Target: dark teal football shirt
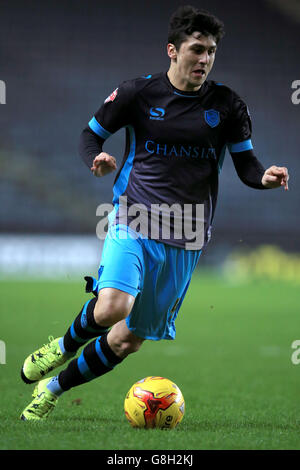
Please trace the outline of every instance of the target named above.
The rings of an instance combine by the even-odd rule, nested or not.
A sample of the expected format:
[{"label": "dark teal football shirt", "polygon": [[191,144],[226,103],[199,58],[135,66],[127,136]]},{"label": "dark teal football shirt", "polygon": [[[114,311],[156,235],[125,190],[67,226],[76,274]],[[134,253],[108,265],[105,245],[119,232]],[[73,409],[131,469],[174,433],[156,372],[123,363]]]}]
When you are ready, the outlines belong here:
[{"label": "dark teal football shirt", "polygon": [[[186,237],[183,230],[182,236],[178,238],[178,224],[184,225],[183,218],[185,213],[195,234],[199,227],[198,222],[203,226],[203,246],[209,241],[212,222],[216,206],[218,190],[218,179],[227,147],[235,155],[252,149],[251,136],[251,122],[247,106],[239,96],[229,88],[213,81],[205,81],[198,92],[184,92],[173,87],[165,72],[123,82],[105,101],[89,123],[90,129],[102,139],[106,139],[121,128],[126,128],[126,145],[123,160],[115,179],[113,189],[114,223],[128,223],[134,219],[128,213],[128,206],[141,205],[148,210],[160,208],[154,236],[149,223],[147,235],[174,246],[186,247],[186,243],[191,241],[190,236]],[[162,215],[171,207],[175,208],[170,218],[171,230],[167,237],[163,231]],[[197,212],[197,206],[204,209]]]}]

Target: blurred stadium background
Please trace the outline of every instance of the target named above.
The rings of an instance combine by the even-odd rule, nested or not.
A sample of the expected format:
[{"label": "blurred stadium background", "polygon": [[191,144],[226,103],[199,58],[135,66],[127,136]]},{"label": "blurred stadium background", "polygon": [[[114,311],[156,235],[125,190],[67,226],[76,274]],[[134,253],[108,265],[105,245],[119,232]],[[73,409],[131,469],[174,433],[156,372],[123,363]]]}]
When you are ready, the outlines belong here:
[{"label": "blurred stadium background", "polygon": [[[166,53],[167,27],[170,14],[181,4],[189,3],[211,11],[225,22],[226,34],[220,45],[215,65],[210,77],[232,87],[248,103],[253,123],[253,141],[256,154],[266,167],[275,164],[288,167],[291,175],[290,190],[256,191],[243,185],[235,173],[230,154],[226,156],[220,180],[219,200],[215,218],[212,240],[198,268],[220,268],[239,277],[257,275],[300,281],[300,230],[298,177],[300,173],[299,147],[300,143],[299,123],[300,107],[292,103],[292,82],[300,78],[299,51],[300,1],[296,0],[255,0],[242,3],[236,0],[210,0],[179,2],[169,0],[145,2],[129,0],[109,2],[91,0],[31,1],[3,0],[0,6],[0,79],[6,83],[6,104],[0,104],[0,188],[1,200],[0,269],[2,278],[9,276],[62,277],[66,279],[97,270],[102,246],[95,233],[97,221],[96,208],[100,203],[111,202],[114,174],[100,180],[93,177],[78,156],[78,141],[80,133],[104,99],[123,80],[168,69],[169,62]],[[105,146],[121,163],[125,132],[121,130],[107,142]]]},{"label": "blurred stadium background", "polygon": [[[0,84],[6,84],[5,104],[0,104],[0,383],[2,402],[0,409],[0,449],[7,449],[295,449],[299,449],[299,371],[290,355],[300,354],[292,345],[299,337],[300,221],[299,215],[300,137],[299,127],[300,106],[292,103],[292,83],[300,78],[299,48],[300,0],[255,0],[244,2],[237,0],[202,0],[189,2],[215,13],[225,22],[226,34],[220,45],[211,78],[228,85],[238,92],[248,104],[253,122],[253,141],[256,154],[266,167],[274,164],[287,166],[291,175],[290,190],[256,191],[244,185],[236,175],[231,158],[227,152],[220,180],[219,199],[211,242],[202,256],[181,313],[176,321],[177,335],[175,342],[146,342],[140,355],[133,355],[129,363],[100,382],[93,381],[63,398],[55,419],[35,428],[25,427],[18,417],[31,395],[18,377],[23,358],[45,341],[48,335],[61,336],[85,300],[83,275],[97,273],[102,245],[96,234],[98,204],[111,202],[114,174],[99,180],[93,177],[78,156],[79,135],[101,103],[123,80],[168,69],[169,62],[166,53],[168,17],[182,2],[167,0],[160,1],[44,0],[1,0],[0,5]],[[147,375],[159,375],[171,378],[182,388],[187,404],[187,413],[179,432],[167,435],[132,433],[123,414],[123,397],[133,382]],[[122,130],[106,142],[105,148],[121,162],[124,148],[124,134]]]}]

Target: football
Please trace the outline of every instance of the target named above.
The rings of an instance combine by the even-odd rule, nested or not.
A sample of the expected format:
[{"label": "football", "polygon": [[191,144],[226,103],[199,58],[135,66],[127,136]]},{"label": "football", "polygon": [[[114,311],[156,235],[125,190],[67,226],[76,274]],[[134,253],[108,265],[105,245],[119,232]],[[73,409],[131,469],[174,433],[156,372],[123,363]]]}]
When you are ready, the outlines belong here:
[{"label": "football", "polygon": [[124,403],[124,408],[126,417],[132,427],[139,428],[149,428],[172,429],[178,425],[184,416],[185,408],[185,403],[184,398],[178,386],[167,378],[154,376],[150,376],[140,380],[131,387],[126,396]]}]

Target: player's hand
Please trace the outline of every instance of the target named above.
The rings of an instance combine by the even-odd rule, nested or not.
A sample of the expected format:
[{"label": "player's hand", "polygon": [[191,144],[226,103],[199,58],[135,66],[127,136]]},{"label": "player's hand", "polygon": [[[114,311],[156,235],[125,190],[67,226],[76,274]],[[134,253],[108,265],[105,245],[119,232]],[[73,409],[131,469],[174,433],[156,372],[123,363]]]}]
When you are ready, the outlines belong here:
[{"label": "player's hand", "polygon": [[262,184],[267,188],[276,188],[282,186],[283,186],[286,191],[289,189],[288,186],[289,175],[286,167],[278,167],[274,165],[272,166],[266,170],[262,178]]},{"label": "player's hand", "polygon": [[91,170],[95,176],[100,177],[112,172],[113,171],[117,169],[116,159],[112,156],[104,152],[102,152],[94,158]]}]

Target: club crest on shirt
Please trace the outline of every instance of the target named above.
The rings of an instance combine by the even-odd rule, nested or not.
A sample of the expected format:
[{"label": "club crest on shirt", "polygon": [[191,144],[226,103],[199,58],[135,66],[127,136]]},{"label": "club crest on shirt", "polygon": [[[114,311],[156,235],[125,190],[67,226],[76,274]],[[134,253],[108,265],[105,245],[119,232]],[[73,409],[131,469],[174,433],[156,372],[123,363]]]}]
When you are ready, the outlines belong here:
[{"label": "club crest on shirt", "polygon": [[118,92],[118,88],[117,88],[105,99],[104,103],[108,103],[110,101],[114,102],[112,101],[114,101],[116,97]]},{"label": "club crest on shirt", "polygon": [[217,111],[213,109],[209,109],[211,110],[206,110],[204,114],[205,120],[208,125],[213,128],[217,126],[220,122],[220,113]]}]

